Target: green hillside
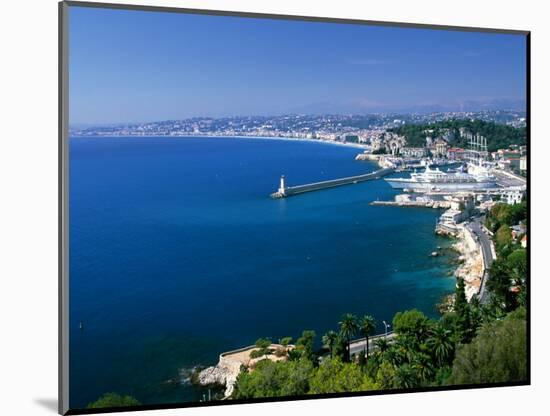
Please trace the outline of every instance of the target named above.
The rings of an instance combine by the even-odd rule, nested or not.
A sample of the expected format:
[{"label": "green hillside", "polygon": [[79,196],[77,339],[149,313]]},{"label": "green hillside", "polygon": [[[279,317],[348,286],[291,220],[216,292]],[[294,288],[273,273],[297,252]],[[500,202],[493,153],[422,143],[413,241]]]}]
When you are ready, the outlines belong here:
[{"label": "green hillside", "polygon": [[[526,145],[526,128],[516,128],[506,125],[478,120],[449,120],[428,124],[406,124],[397,128],[387,130],[405,136],[409,147],[421,147],[425,145],[426,136],[437,137],[442,135],[448,130],[453,138],[450,142],[451,145],[458,147],[467,147],[467,139],[459,137],[459,129],[463,127],[467,129],[474,134],[480,134],[487,138],[488,151],[494,151],[501,148],[508,148],[511,144],[520,145]],[[432,133],[426,133],[426,130],[432,130]]]}]

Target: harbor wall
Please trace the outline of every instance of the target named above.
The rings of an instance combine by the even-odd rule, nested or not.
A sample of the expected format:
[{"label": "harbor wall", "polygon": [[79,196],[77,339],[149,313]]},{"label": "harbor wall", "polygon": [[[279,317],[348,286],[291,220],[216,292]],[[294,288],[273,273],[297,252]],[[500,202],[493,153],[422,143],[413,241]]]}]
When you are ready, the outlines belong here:
[{"label": "harbor wall", "polygon": [[307,192],[315,191],[329,188],[339,186],[351,184],[379,178],[392,172],[393,168],[385,168],[366,174],[342,178],[307,184],[289,187],[285,188],[284,194],[278,191],[270,195],[274,198],[282,198]]}]

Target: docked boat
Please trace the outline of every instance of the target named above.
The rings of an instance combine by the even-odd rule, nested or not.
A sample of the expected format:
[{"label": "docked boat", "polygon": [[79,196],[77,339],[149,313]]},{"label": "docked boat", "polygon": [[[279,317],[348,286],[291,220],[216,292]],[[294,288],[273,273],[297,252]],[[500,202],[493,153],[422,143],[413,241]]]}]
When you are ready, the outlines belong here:
[{"label": "docked boat", "polygon": [[496,178],[489,172],[488,168],[482,165],[469,164],[467,172],[458,170],[453,172],[449,172],[441,171],[439,168],[433,169],[427,166],[423,172],[412,172],[409,178],[388,178],[384,179],[394,188],[401,189],[407,189],[415,191],[429,191],[433,190],[450,191],[462,191],[488,189],[497,187]]}]

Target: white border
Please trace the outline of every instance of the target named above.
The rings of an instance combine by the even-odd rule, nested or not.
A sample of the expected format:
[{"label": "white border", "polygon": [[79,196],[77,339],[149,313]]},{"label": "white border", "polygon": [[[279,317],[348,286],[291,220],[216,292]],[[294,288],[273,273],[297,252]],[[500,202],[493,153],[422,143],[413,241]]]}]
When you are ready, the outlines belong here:
[{"label": "white border", "polygon": [[[2,334],[2,377],[5,387],[1,413],[8,415],[55,415],[57,392],[57,2],[53,0],[22,0],[3,3],[0,28],[2,41],[2,145],[0,171],[2,194],[0,231],[2,259],[0,263]],[[136,1],[126,3],[166,6],[344,18],[532,30],[532,229],[530,239],[532,246],[532,387],[521,387],[292,402],[272,403],[209,408],[127,413],[141,415],[222,415],[338,414],[356,411],[364,413],[442,415],[486,414],[513,415],[524,413],[540,414],[549,385],[548,346],[546,302],[550,279],[544,259],[547,254],[543,237],[550,235],[546,213],[548,173],[547,155],[550,149],[547,109],[550,31],[544,2],[528,1],[464,0],[457,2],[395,0],[391,2],[264,0]]]}]

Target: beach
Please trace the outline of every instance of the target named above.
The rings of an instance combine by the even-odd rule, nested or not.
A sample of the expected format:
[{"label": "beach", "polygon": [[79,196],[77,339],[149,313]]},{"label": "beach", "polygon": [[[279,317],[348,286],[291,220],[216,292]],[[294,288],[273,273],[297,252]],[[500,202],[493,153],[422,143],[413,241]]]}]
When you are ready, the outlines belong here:
[{"label": "beach", "polygon": [[231,136],[227,135],[213,135],[210,133],[202,135],[194,133],[187,135],[183,134],[173,135],[154,135],[150,134],[144,135],[124,135],[122,134],[114,136],[104,136],[100,135],[94,136],[72,136],[76,139],[81,138],[91,138],[95,137],[99,138],[104,137],[114,138],[118,137],[123,138],[143,138],[147,139],[164,138],[182,139],[189,138],[194,139],[201,137],[211,139],[249,139],[270,140],[287,141],[308,142],[322,144],[327,144],[365,150],[368,146],[364,144],[348,142],[343,142],[335,140],[315,139],[309,138],[289,137],[273,136],[235,135]]}]

